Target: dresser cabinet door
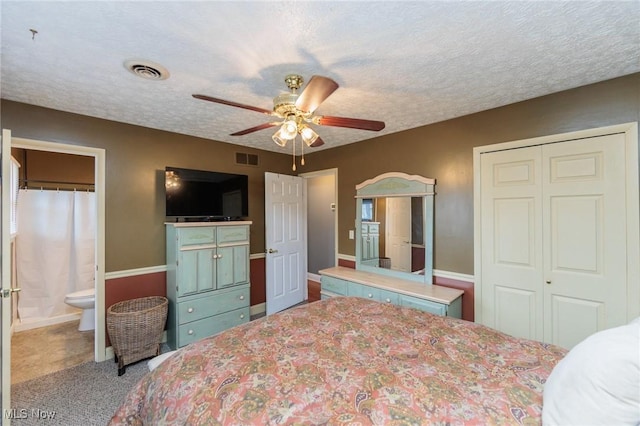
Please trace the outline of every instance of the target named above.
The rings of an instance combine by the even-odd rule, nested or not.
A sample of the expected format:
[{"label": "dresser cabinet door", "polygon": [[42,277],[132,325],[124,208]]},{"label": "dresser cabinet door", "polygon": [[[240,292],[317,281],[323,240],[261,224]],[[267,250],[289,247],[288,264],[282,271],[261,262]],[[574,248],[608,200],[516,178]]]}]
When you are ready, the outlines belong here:
[{"label": "dresser cabinet door", "polygon": [[239,246],[223,247],[217,248],[217,256],[216,261],[217,265],[217,288],[224,288],[248,282],[248,270],[249,248],[245,245]]},{"label": "dresser cabinet door", "polygon": [[213,257],[214,253],[214,249],[203,249],[201,250],[183,250],[179,252],[178,266],[178,297],[182,296],[215,289],[215,279],[214,279],[216,267]]}]

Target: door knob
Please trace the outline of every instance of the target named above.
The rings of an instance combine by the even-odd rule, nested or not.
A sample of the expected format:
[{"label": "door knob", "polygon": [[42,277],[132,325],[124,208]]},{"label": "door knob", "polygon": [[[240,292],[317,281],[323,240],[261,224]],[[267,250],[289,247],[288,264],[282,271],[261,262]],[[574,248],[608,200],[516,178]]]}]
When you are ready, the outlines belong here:
[{"label": "door knob", "polygon": [[551,280],[546,280],[546,284],[550,284],[549,285],[551,284]]},{"label": "door knob", "polygon": [[8,289],[3,289],[1,294],[3,298],[5,298],[10,297],[12,293],[16,293],[21,291],[21,288],[12,288]]},{"label": "door knob", "polygon": [[273,249],[269,248],[268,251],[268,253],[277,253],[278,251],[277,249]]}]

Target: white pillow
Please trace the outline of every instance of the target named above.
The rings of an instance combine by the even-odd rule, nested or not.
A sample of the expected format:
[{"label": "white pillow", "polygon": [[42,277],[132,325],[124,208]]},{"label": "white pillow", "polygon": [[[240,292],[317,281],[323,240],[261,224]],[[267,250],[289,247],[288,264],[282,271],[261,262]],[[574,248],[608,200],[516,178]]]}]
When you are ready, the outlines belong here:
[{"label": "white pillow", "polygon": [[554,368],[544,387],[542,420],[544,425],[640,425],[640,317],[627,325],[605,330],[590,336],[572,349]]},{"label": "white pillow", "polygon": [[175,351],[170,351],[157,356],[149,360],[147,364],[149,369],[149,371],[153,371],[158,366],[169,357],[175,353],[177,351],[173,350]]}]

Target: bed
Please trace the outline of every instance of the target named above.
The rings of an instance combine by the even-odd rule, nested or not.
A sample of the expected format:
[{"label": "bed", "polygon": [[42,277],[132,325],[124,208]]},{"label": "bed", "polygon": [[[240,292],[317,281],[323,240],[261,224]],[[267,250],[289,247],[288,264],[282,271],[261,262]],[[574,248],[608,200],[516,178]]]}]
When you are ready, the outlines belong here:
[{"label": "bed", "polygon": [[111,420],[111,425],[288,424],[398,424],[537,424],[541,422],[543,386],[555,365],[565,356],[566,350],[549,344],[514,338],[478,324],[430,314],[409,308],[352,297],[335,297],[287,310],[234,328],[184,347],[143,378],[130,393]]}]

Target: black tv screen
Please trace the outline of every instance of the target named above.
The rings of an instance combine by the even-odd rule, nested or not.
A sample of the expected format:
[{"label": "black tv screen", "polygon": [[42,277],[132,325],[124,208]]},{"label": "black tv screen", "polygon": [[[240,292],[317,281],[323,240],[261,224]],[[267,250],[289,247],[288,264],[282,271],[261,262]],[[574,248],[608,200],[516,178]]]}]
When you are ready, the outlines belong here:
[{"label": "black tv screen", "polygon": [[199,218],[203,220],[230,219],[239,219],[248,216],[248,176],[244,175],[186,169],[174,167],[165,167],[166,216],[180,218]]}]

